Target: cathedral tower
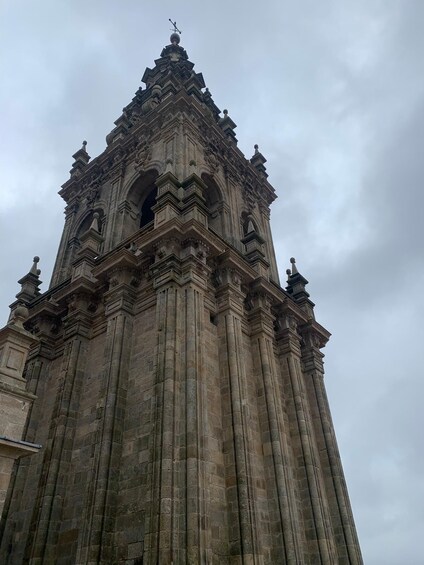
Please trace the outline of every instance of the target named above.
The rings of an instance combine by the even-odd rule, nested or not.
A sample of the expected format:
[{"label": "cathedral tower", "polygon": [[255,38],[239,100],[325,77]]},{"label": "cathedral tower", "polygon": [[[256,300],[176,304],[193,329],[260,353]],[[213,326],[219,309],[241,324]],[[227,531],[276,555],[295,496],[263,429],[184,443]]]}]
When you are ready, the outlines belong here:
[{"label": "cathedral tower", "polygon": [[144,84],[116,121],[103,153],[91,161],[85,143],[75,154],[70,176],[60,192],[66,203],[65,224],[49,290],[41,295],[35,283],[16,307],[27,309],[25,325],[29,351],[24,377],[33,401],[23,439],[43,448],[15,464],[3,517],[0,562],[6,564],[252,564],[358,564],[362,561],[323,381],[323,349],[330,335],[314,318],[314,306],[306,289],[307,282],[292,259],[286,289],[280,287],[269,220],[275,192],[267,179],[265,159],[257,147],[248,161],[238,148],[233,119],[215,105],[200,73],[196,73],[175,32],[170,43],[143,76]]}]

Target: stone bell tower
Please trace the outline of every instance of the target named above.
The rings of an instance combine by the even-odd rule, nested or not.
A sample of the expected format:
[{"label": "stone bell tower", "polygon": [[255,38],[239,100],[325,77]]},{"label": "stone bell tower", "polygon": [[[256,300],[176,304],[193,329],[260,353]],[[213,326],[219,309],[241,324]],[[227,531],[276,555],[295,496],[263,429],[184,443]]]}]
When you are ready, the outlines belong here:
[{"label": "stone bell tower", "polygon": [[307,283],[292,260],[286,289],[280,287],[269,220],[275,192],[267,179],[265,159],[257,148],[249,160],[238,150],[234,122],[225,109],[222,114],[180,43],[180,37],[173,32],[170,43],[143,76],[144,89],[140,88],[115,124],[103,153],[91,161],[85,144],[75,153],[70,178],[59,192],[66,203],[64,228],[49,291],[25,297],[25,331],[33,335],[24,376],[34,397],[24,439],[42,447],[39,452],[16,462],[3,514],[0,562],[6,564],[292,564],[358,564],[362,561],[323,381],[323,349],[330,335],[314,318],[314,306],[305,288]]}]

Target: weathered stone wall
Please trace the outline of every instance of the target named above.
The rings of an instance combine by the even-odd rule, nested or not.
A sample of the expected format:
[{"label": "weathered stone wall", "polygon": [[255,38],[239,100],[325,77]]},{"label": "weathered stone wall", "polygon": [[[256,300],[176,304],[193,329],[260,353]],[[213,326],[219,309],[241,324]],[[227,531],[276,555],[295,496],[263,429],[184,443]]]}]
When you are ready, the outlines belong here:
[{"label": "weathered stone wall", "polygon": [[[247,293],[234,269],[223,268],[216,289],[205,279],[186,278],[187,283],[165,280],[161,269],[156,279],[145,278],[134,295],[130,326],[114,306],[110,315],[100,310],[91,321],[91,337],[71,332],[51,362],[30,359],[28,377],[39,396],[32,411],[28,430],[37,430],[30,438],[44,445],[41,453],[18,465],[0,557],[6,563],[19,563],[26,559],[33,563],[135,563],[143,557],[145,563],[238,563],[241,555],[246,563],[314,563],[323,556],[323,563],[356,563],[347,549],[353,521],[347,511],[340,465],[324,398],[318,375],[308,373],[312,346],[302,352],[297,323],[289,319],[286,329],[275,335],[274,316],[263,294],[252,294],[246,311]],[[116,304],[120,284],[106,296],[106,305]]]}]

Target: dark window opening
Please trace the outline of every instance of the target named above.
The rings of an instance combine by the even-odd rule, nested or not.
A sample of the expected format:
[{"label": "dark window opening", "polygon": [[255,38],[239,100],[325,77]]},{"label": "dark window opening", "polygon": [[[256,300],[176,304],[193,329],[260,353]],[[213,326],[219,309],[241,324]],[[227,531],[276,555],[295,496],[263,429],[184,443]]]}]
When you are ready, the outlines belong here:
[{"label": "dark window opening", "polygon": [[218,322],[217,315],[210,312],[210,323],[216,326],[218,325]]},{"label": "dark window opening", "polygon": [[154,213],[152,209],[156,203],[157,191],[157,187],[154,187],[149,193],[145,199],[142,205],[141,210],[141,214],[140,227],[144,227],[150,223],[154,220]]}]

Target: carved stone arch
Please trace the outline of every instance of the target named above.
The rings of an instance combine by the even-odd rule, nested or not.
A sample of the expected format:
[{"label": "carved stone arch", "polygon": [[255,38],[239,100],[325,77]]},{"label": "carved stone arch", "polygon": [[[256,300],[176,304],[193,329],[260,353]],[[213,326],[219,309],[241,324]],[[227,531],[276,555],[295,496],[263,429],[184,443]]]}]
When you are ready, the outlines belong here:
[{"label": "carved stone arch", "polygon": [[222,237],[225,237],[226,232],[225,211],[225,200],[224,196],[225,192],[221,189],[215,177],[207,173],[204,173],[200,176],[206,185],[204,195],[209,214],[208,227]]},{"label": "carved stone arch", "polygon": [[144,174],[150,172],[148,171],[154,170],[157,172],[158,176],[164,173],[166,169],[166,162],[165,162],[161,160],[153,159],[155,160],[149,160],[147,165],[146,168],[136,167],[137,172],[134,176],[137,178],[140,174]]},{"label": "carved stone arch", "polygon": [[126,192],[118,208],[124,220],[121,222],[122,230],[121,239],[124,239],[137,231],[141,228],[144,228],[153,221],[154,215],[152,208],[156,202],[157,191],[157,187],[155,183],[159,175],[157,169],[151,168],[138,174],[127,188]]},{"label": "carved stone arch", "polygon": [[209,168],[205,166],[201,163],[197,163],[196,166],[197,166],[197,170],[196,171],[198,175],[202,178],[203,178],[203,175],[211,175],[211,172]]},{"label": "carved stone arch", "polygon": [[227,201],[227,197],[225,191],[225,181],[223,175],[218,173],[211,172],[210,168],[201,163],[196,165],[197,169],[197,174],[206,182],[210,181],[216,184],[217,188],[221,192],[222,200],[225,202]]}]

